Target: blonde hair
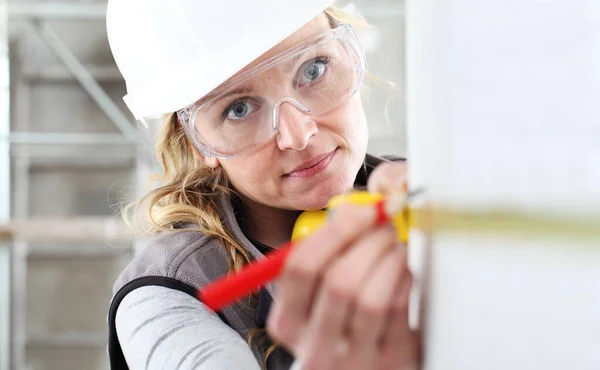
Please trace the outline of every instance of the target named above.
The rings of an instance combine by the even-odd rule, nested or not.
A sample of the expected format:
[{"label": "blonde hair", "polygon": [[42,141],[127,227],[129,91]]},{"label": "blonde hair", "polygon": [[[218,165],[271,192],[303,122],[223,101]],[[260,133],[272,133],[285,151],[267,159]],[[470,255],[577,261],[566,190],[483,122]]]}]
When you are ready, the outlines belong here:
[{"label": "blonde hair", "polygon": [[[164,171],[162,178],[164,185],[150,191],[140,199],[125,206],[123,216],[130,227],[140,230],[145,234],[155,235],[160,232],[177,232],[174,226],[181,223],[187,223],[195,225],[194,229],[206,235],[216,238],[227,252],[230,271],[237,271],[252,260],[250,254],[222,223],[219,212],[218,199],[224,194],[231,196],[234,194],[221,167],[211,168],[203,163],[200,155],[187,136],[175,113],[170,113],[164,119],[157,132],[155,154]],[[351,24],[358,33],[368,24],[362,17],[347,12],[332,4],[325,12],[332,28],[343,23]],[[248,344],[252,346],[253,337],[265,330],[255,328],[249,333]],[[276,347],[272,344],[265,352],[264,364]],[[263,346],[269,338],[264,338],[258,345]]]}]

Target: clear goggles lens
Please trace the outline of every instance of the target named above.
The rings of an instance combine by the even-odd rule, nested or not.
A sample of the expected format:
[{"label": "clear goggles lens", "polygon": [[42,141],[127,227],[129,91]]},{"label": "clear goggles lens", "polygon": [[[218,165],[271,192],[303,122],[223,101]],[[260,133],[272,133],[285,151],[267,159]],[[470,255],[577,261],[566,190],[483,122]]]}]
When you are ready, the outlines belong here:
[{"label": "clear goggles lens", "polygon": [[206,156],[230,157],[255,148],[269,141],[277,133],[279,122],[279,111],[287,104],[293,105],[285,109],[297,109],[308,115],[316,117],[334,109],[342,104],[358,90],[366,72],[366,63],[364,54],[355,33],[349,25],[342,25],[312,40],[299,45],[282,53],[239,75],[226,85],[218,89],[196,103],[178,112],[179,118],[194,143]]}]

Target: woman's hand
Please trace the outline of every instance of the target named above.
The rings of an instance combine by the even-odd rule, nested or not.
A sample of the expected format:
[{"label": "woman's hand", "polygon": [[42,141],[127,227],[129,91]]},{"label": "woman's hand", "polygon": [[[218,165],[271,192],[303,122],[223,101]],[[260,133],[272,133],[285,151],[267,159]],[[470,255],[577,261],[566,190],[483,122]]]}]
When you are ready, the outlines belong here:
[{"label": "woman's hand", "polygon": [[[395,239],[395,231],[391,225],[375,226],[376,214],[374,208],[343,205],[335,213],[331,221],[315,234],[301,241],[288,258],[284,271],[279,280],[278,295],[270,313],[267,328],[271,337],[291,351],[301,361],[303,370],[322,369],[387,369],[417,370],[419,366],[418,337],[408,326],[408,300],[412,279],[407,263],[406,245],[398,245]],[[386,164],[378,167],[370,178],[369,189],[386,192],[404,188],[406,168],[403,164]]]},{"label": "woman's hand", "polygon": [[406,162],[385,162],[376,167],[373,172],[369,177],[369,180],[367,186],[368,191],[373,192],[378,192],[387,193],[397,191],[402,191],[406,190],[407,178],[407,166]]}]

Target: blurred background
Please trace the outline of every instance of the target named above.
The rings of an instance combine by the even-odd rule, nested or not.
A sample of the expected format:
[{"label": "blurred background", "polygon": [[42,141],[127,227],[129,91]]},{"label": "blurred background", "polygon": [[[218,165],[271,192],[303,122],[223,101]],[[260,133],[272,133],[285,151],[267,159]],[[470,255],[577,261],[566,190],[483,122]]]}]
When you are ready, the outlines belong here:
[{"label": "blurred background", "polygon": [[[106,317],[114,280],[130,259],[140,241],[131,240],[123,229],[118,215],[119,203],[140,195],[146,188],[146,176],[158,170],[147,148],[153,133],[134,121],[122,101],[125,85],[109,50],[104,22],[106,1],[54,1],[0,0],[0,370],[36,370],[107,369],[106,344]],[[370,127],[370,153],[405,155],[404,103],[404,0],[357,0],[340,2],[354,8],[368,19],[372,26],[361,35],[371,73],[385,82],[372,87],[367,109]]]}]

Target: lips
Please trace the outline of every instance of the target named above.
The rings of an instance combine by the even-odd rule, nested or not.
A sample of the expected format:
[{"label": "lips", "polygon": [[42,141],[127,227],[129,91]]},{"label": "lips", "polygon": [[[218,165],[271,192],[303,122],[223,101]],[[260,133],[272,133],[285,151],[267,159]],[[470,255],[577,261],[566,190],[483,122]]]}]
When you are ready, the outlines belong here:
[{"label": "lips", "polygon": [[283,176],[287,177],[306,177],[311,174],[315,174],[319,172],[325,168],[328,164],[336,150],[334,150],[329,152],[318,155],[294,168],[293,170]]}]

